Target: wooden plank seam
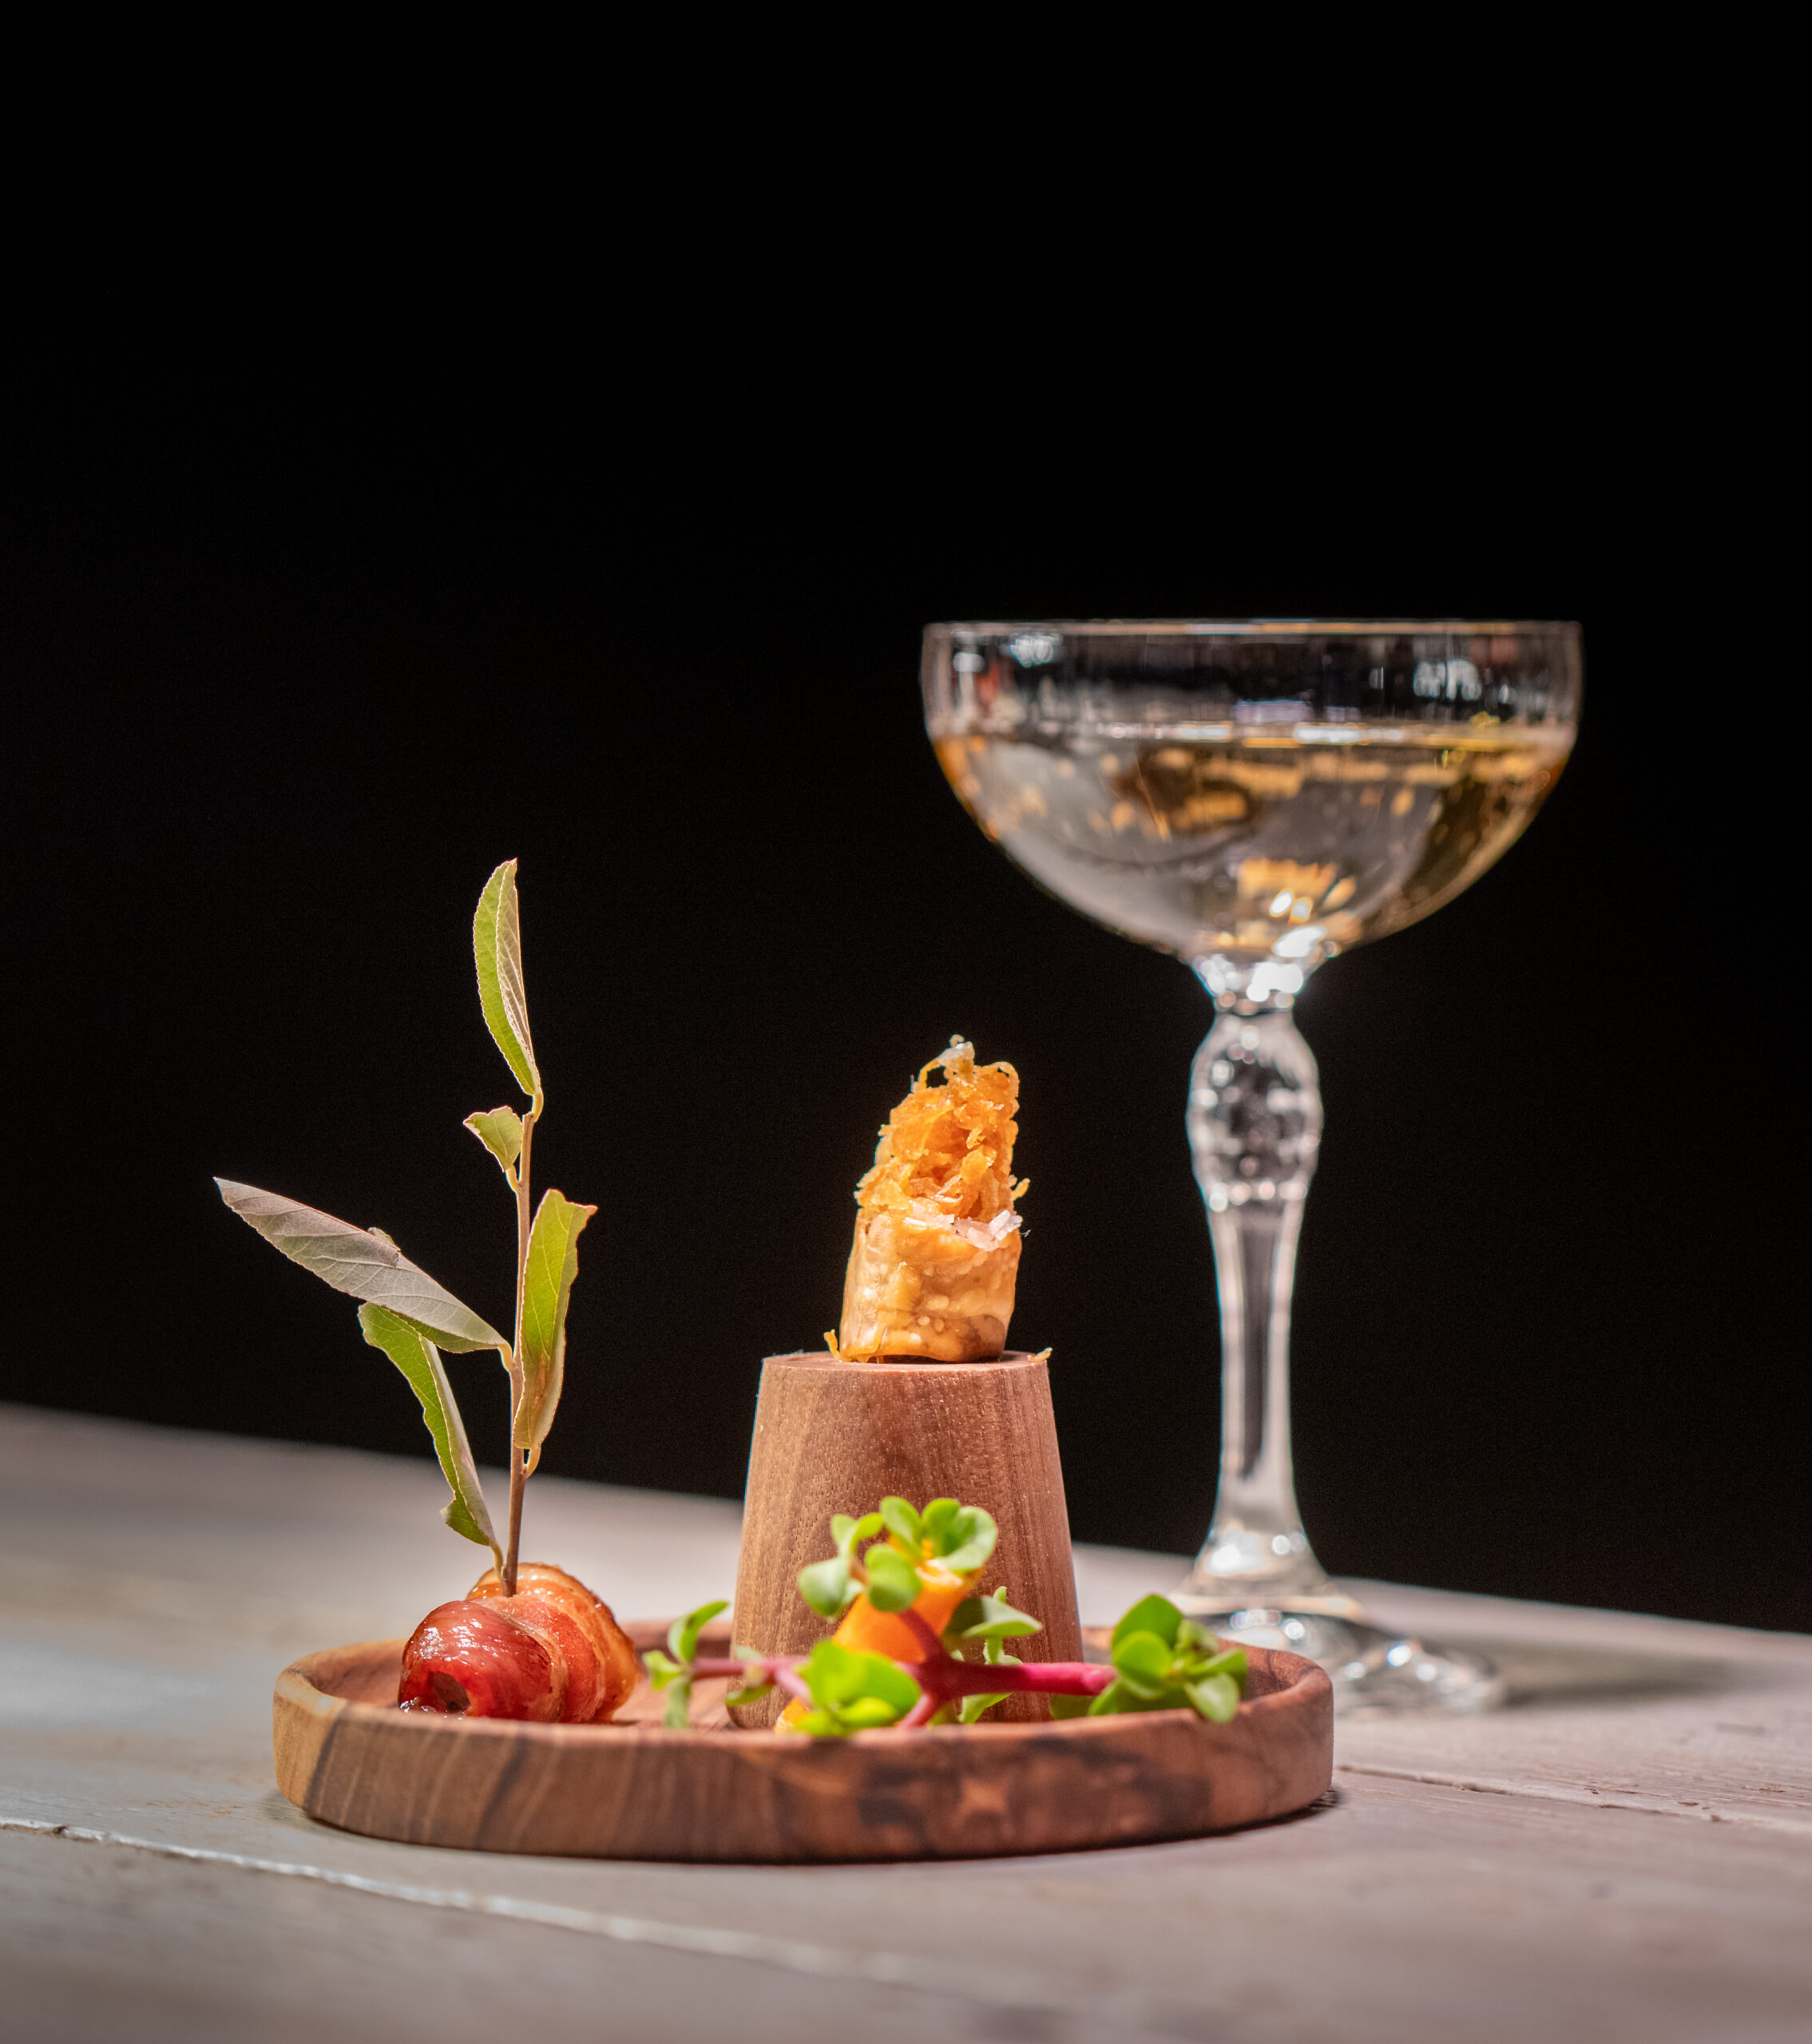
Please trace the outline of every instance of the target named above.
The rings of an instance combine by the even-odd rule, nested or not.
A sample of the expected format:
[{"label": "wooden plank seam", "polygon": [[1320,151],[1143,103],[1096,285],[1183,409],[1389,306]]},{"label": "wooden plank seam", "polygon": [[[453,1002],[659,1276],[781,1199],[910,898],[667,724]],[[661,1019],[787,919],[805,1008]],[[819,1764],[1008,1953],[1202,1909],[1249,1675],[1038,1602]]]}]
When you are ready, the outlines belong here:
[{"label": "wooden plank seam", "polygon": [[1812,1822],[1774,1816],[1766,1812],[1715,1808],[1678,1799],[1643,1798],[1639,1792],[1621,1795],[1525,1778],[1515,1780],[1335,1760],[1334,1773],[1357,1774],[1484,1793],[1520,1796],[1584,1807],[1623,1810],[1711,1822],[1742,1824],[1802,1835],[1812,1835]]}]

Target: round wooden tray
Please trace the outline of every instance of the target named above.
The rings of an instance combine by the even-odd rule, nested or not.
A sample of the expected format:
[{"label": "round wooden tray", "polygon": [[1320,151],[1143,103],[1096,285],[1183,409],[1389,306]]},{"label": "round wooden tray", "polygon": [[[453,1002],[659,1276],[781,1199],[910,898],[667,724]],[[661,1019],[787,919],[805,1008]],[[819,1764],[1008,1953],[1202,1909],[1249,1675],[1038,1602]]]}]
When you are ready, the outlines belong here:
[{"label": "round wooden tray", "polygon": [[[842,1741],[731,1728],[722,1710],[723,1683],[699,1686],[692,1732],[668,1733],[645,1682],[611,1725],[565,1726],[401,1713],[394,1707],[402,1641],[347,1646],[305,1657],[283,1672],[275,1689],[275,1772],[284,1796],[312,1816],[342,1828],[403,1842],[508,1852],[732,1863],[908,1860],[1051,1852],[1191,1837],[1276,1818],[1302,1808],[1331,1781],[1333,1715],[1330,1678],[1314,1662],[1284,1652],[1251,1649],[1247,1697],[1231,1724],[1215,1726],[1183,1710],[1058,1721],[872,1732]],[[664,1624],[628,1627],[639,1650],[662,1642]],[[728,1631],[719,1626],[705,1633],[706,1650],[726,1650]]]}]

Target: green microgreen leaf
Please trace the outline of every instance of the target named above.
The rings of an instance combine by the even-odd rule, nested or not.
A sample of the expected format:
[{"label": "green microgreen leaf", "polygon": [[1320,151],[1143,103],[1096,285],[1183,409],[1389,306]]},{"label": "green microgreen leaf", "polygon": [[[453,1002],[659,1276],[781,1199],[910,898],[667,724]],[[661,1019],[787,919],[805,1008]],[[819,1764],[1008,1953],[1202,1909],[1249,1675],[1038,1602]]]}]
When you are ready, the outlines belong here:
[{"label": "green microgreen leaf", "polygon": [[846,1726],[829,1713],[819,1710],[804,1713],[796,1722],[797,1729],[811,1737],[847,1737],[854,1728]]},{"label": "green microgreen leaf", "polygon": [[1231,1721],[1237,1713],[1240,1699],[1239,1686],[1227,1674],[1217,1674],[1186,1685],[1185,1692],[1191,1705],[1205,1718],[1221,1724]]},{"label": "green microgreen leaf", "polygon": [[803,1728],[819,1736],[838,1736],[896,1722],[910,1709],[921,1694],[919,1684],[884,1655],[848,1649],[831,1640],[819,1640],[799,1672],[817,1709],[807,1715]]},{"label": "green microgreen leaf", "polygon": [[1163,1706],[1143,1697],[1121,1679],[1117,1681],[1097,1694],[1090,1705],[1087,1714],[1090,1716],[1135,1713]]},{"label": "green microgreen leaf", "polygon": [[486,1025],[522,1089],[539,1107],[541,1089],[529,1031],[523,980],[516,860],[502,862],[490,876],[478,904],[474,922],[474,949],[481,1004]]},{"label": "green microgreen leaf", "polygon": [[668,1648],[678,1662],[688,1664],[696,1658],[698,1638],[705,1625],[728,1607],[728,1600],[716,1600],[698,1608],[672,1622],[668,1634]]},{"label": "green microgreen leaf", "polygon": [[402,1254],[393,1242],[377,1231],[360,1229],[286,1198],[240,1182],[216,1179],[225,1204],[280,1251],[337,1290],[382,1306],[444,1349],[457,1353],[511,1347],[506,1338]]},{"label": "green microgreen leaf", "polygon": [[847,1557],[843,1555],[807,1567],[801,1571],[797,1583],[801,1597],[816,1614],[826,1618],[837,1618],[860,1591]]},{"label": "green microgreen leaf", "polygon": [[656,1649],[649,1650],[643,1656],[652,1686],[657,1691],[665,1688],[674,1681],[686,1675],[686,1669]]},{"label": "green microgreen leaf", "polygon": [[1139,1601],[1124,1614],[1116,1625],[1112,1634],[1112,1644],[1116,1646],[1125,1636],[1140,1632],[1155,1634],[1168,1646],[1176,1645],[1184,1617],[1179,1609],[1166,1598],[1152,1594]]},{"label": "green microgreen leaf", "polygon": [[569,1202],[558,1190],[549,1190],[541,1200],[531,1230],[524,1282],[522,1320],[522,1390],[511,1437],[516,1448],[537,1449],[550,1428],[562,1388],[568,1306],[577,1269],[577,1239],[597,1208]]},{"label": "green microgreen leaf", "polygon": [[924,1534],[923,1522],[916,1508],[903,1498],[891,1496],[882,1499],[878,1514],[884,1527],[903,1542],[915,1559],[922,1551]]},{"label": "green microgreen leaf", "polygon": [[366,1341],[390,1357],[417,1396],[441,1467],[452,1495],[440,1515],[452,1530],[474,1543],[489,1546],[500,1571],[503,1564],[462,1421],[438,1349],[411,1325],[383,1307],[369,1302],[360,1306],[358,1318]]},{"label": "green microgreen leaf", "polygon": [[831,1530],[839,1555],[846,1557],[850,1555],[856,1543],[872,1538],[883,1529],[881,1515],[877,1511],[869,1513],[857,1519],[843,1514],[833,1515]]},{"label": "green microgreen leaf", "polygon": [[947,1533],[960,1508],[956,1499],[946,1498],[932,1499],[926,1507],[922,1515],[924,1537],[931,1542],[934,1553],[942,1555],[948,1548]]},{"label": "green microgreen leaf", "polygon": [[1092,1699],[1085,1695],[1052,1694],[1048,1699],[1051,1716],[1055,1719],[1069,1719],[1079,1717],[1089,1714]]},{"label": "green microgreen leaf", "polygon": [[991,1515],[980,1507],[962,1507],[951,1517],[943,1535],[950,1543],[941,1555],[946,1567],[958,1574],[969,1574],[982,1567],[992,1555],[997,1540],[997,1527]]},{"label": "green microgreen leaf", "polygon": [[1154,1633],[1138,1630],[1116,1640],[1112,1651],[1112,1663],[1120,1680],[1143,1694],[1156,1695],[1172,1685],[1172,1650],[1169,1644]]},{"label": "green microgreen leaf", "polygon": [[506,1105],[493,1111],[478,1112],[468,1116],[462,1123],[482,1143],[508,1177],[520,1156],[523,1137],[523,1123],[513,1110]]},{"label": "green microgreen leaf", "polygon": [[897,1612],[909,1609],[916,1601],[922,1588],[913,1563],[890,1545],[876,1544],[862,1558],[868,1578],[866,1592],[870,1605],[878,1611]]},{"label": "green microgreen leaf", "polygon": [[663,1724],[666,1729],[684,1730],[689,1727],[692,1677],[686,1673],[676,1680],[668,1689],[663,1717]]},{"label": "green microgreen leaf", "polygon": [[946,1641],[952,1643],[977,1639],[991,1643],[1008,1638],[1023,1637],[1041,1630],[1041,1622],[1005,1602],[1003,1585],[991,1596],[972,1596],[963,1599],[952,1615],[944,1634]]},{"label": "green microgreen leaf", "polygon": [[736,1707],[756,1701],[769,1694],[775,1686],[771,1678],[764,1678],[750,1683],[727,1695],[725,1701],[727,1707]]}]

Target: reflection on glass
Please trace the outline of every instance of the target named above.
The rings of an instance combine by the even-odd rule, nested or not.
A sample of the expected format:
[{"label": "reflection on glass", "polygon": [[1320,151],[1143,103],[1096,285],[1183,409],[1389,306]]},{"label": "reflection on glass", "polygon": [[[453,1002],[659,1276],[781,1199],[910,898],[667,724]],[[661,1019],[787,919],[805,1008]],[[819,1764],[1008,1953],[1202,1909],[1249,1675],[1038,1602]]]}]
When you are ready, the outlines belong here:
[{"label": "reflection on glass", "polygon": [[1193,1066],[1187,1122],[1214,1245],[1221,1308],[1223,1424],[1220,1484],[1211,1530],[1180,1600],[1230,1634],[1307,1652],[1330,1668],[1342,1707],[1481,1709],[1497,1699],[1496,1677],[1478,1658],[1402,1638],[1370,1622],[1314,1562],[1295,1504],[1289,1444],[1287,1347],[1296,1237],[1320,1138],[1321,1107],[1314,1060],[1290,1012],[1310,972],[1331,955],[1418,921],[1470,884],[1515,841],[1557,778],[1572,743],[1581,679],[1577,628],[1568,624],[1117,622],[934,625],[926,632],[924,681],[928,727],[946,775],[983,830],[1034,879],[1073,906],[1123,934],[1175,953],[1191,965],[1220,1012]]}]

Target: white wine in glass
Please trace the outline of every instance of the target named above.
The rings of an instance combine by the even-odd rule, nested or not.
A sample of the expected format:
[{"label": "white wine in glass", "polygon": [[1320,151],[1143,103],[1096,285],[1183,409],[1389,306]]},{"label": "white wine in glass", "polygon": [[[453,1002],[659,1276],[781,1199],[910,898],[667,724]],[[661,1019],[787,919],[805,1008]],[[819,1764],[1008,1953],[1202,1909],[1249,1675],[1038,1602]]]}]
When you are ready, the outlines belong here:
[{"label": "white wine in glass", "polygon": [[1289,1444],[1288,1335],[1296,1240],[1322,1119],[1314,1061],[1290,1012],[1310,972],[1337,952],[1418,921],[1472,882],[1517,838],[1557,778],[1572,743],[1581,686],[1578,628],[1569,624],[1160,621],[938,624],[926,631],[923,678],[928,727],[947,777],[983,830],[1040,884],[1096,921],[1188,961],[1220,1011],[1192,1068],[1187,1123],[1215,1249],[1223,1333],[1223,1440],[1219,1489],[1207,1542],[1176,1599],[1230,1636],[1308,1653],[1330,1670],[1342,1708],[1478,1709],[1501,1693],[1489,1664],[1375,1626],[1314,1561],[1295,1506]]}]

